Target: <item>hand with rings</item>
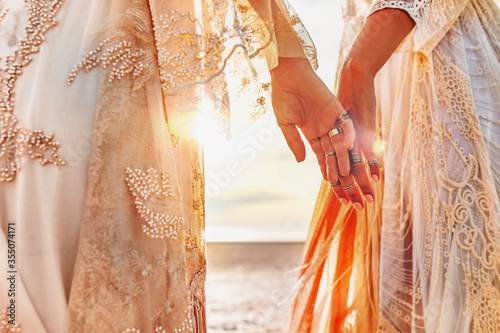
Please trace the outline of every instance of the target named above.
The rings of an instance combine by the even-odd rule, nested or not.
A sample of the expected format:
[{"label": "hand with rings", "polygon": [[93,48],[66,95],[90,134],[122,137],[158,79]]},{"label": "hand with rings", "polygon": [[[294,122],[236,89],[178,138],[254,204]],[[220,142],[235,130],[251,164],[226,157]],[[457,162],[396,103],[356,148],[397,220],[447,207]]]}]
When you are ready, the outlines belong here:
[{"label": "hand with rings", "polygon": [[[352,80],[352,70],[349,56],[341,69],[338,97],[343,107],[348,110],[348,114],[352,119],[353,126],[356,130],[356,137],[352,148],[349,152],[350,173],[346,174],[340,171],[337,178],[330,182],[333,190],[336,195],[343,204],[346,204],[350,201],[357,210],[362,210],[365,206],[363,195],[367,202],[373,202],[375,199],[375,193],[370,178],[376,182],[380,179],[380,161],[374,151],[375,109],[375,104],[373,78],[372,76],[370,80],[370,74],[359,70],[355,71],[355,79]],[[344,119],[337,119],[337,123],[342,123]]]},{"label": "hand with rings", "polygon": [[[279,57],[278,66],[271,71],[272,95],[272,103],[278,124],[283,133],[288,145],[298,162],[305,159],[305,146],[297,129],[300,129],[310,144],[317,158],[324,180],[334,181],[337,177],[337,170],[343,174],[349,174],[350,168],[348,153],[348,149],[352,147],[355,136],[354,128],[351,120],[337,99],[316,74],[307,59],[301,58],[287,58]],[[329,153],[335,152],[334,157]]]}]

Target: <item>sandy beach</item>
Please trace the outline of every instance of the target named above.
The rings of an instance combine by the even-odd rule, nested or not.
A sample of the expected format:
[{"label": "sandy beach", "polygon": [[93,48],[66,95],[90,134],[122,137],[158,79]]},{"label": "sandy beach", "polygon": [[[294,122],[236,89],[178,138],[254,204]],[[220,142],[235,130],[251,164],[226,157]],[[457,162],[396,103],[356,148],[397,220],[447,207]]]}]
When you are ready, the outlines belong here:
[{"label": "sandy beach", "polygon": [[241,333],[286,333],[287,313],[289,306],[289,297],[296,280],[301,259],[303,243],[207,243],[207,250],[208,264],[207,287],[208,333],[236,332]]}]

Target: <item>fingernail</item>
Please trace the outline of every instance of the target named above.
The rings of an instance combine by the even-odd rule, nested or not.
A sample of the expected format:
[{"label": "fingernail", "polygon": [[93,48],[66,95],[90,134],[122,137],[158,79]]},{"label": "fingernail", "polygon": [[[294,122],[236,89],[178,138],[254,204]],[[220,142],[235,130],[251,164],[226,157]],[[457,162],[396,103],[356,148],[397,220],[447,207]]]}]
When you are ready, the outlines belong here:
[{"label": "fingernail", "polygon": [[348,203],[348,201],[346,199],[342,198],[339,199],[342,204],[343,205],[347,205]]},{"label": "fingernail", "polygon": [[378,175],[374,174],[372,174],[372,178],[374,182],[378,182],[379,180],[379,179]]},{"label": "fingernail", "polygon": [[373,196],[370,194],[366,194],[368,195],[365,195],[366,200],[369,202],[373,202],[374,200]]},{"label": "fingernail", "polygon": [[353,205],[356,210],[361,211],[362,209],[362,205],[360,203],[356,202],[357,203],[353,203]]}]

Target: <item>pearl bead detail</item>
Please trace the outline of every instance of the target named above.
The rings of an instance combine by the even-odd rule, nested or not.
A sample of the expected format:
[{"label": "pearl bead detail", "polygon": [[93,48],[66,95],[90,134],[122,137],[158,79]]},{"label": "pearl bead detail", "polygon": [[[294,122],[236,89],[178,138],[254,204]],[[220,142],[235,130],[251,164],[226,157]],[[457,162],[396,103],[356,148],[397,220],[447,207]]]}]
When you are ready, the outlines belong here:
[{"label": "pearl bead detail", "polygon": [[177,216],[154,212],[150,207],[161,202],[174,195],[170,185],[169,176],[166,174],[159,174],[152,167],[145,172],[139,169],[135,169],[127,168],[125,181],[135,199],[134,203],[139,214],[147,222],[143,227],[143,231],[147,236],[157,239],[157,238],[164,239],[165,237],[173,239],[177,239],[184,225],[184,219]]},{"label": "pearl bead detail", "polygon": [[[23,68],[29,65],[32,60],[32,54],[39,52],[40,46],[45,39],[45,34],[49,29],[57,24],[55,16],[65,0],[33,0],[25,3],[28,14],[28,20],[24,30],[24,37],[18,41],[18,47],[12,54],[3,59],[3,64],[0,69],[0,182],[9,182],[13,180],[21,168],[21,158],[26,152],[30,158],[38,160],[41,165],[53,164],[59,166],[66,164],[58,155],[59,142],[53,142],[54,134],[44,134],[42,130],[31,130],[19,125],[14,113],[15,98],[14,89],[16,81],[23,72]],[[4,18],[7,12],[1,12],[0,21]]]}]

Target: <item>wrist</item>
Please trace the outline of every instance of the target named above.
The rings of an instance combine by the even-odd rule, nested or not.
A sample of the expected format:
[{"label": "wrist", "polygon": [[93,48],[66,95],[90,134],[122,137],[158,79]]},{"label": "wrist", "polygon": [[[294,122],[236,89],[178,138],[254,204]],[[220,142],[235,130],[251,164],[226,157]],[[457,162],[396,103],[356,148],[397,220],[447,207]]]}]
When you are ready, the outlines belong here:
[{"label": "wrist", "polygon": [[350,58],[345,61],[342,71],[347,71],[349,74],[350,80],[354,83],[367,80],[373,80],[379,69],[363,59]]}]

